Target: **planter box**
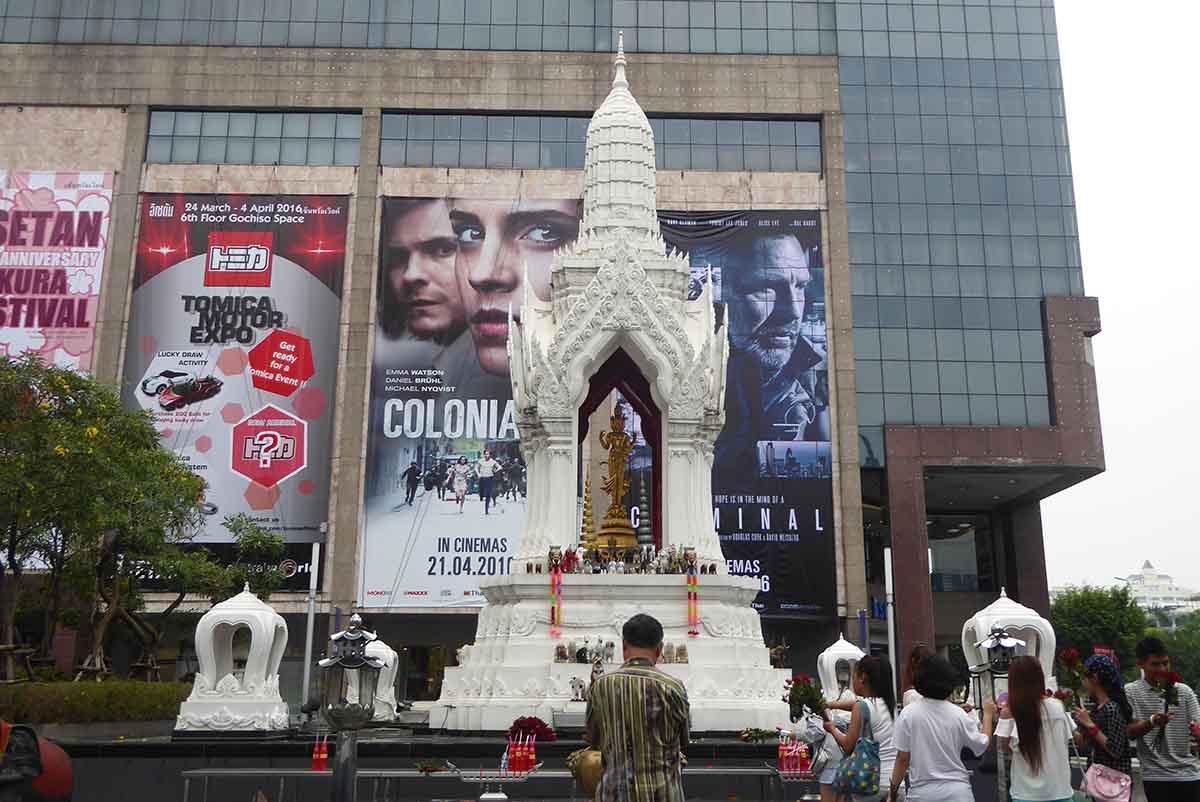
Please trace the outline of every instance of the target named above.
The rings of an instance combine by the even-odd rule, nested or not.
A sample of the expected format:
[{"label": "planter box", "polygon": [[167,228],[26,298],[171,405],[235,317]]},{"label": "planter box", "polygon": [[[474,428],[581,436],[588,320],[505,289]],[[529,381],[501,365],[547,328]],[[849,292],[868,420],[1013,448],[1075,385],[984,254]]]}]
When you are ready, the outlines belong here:
[{"label": "planter box", "polygon": [[154,738],[164,738],[169,739],[175,726],[175,720],[171,719],[158,721],[100,722],[77,724],[56,724],[52,723],[33,725],[39,735],[49,740],[66,743],[97,741],[113,742],[123,737],[127,740]]}]

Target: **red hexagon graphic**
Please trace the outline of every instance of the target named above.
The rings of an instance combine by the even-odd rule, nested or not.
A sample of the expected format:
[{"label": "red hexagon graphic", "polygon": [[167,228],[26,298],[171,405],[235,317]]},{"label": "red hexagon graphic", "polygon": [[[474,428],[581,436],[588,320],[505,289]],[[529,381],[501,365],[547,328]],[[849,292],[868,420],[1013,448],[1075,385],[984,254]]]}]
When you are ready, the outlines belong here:
[{"label": "red hexagon graphic", "polygon": [[315,373],[310,341],[299,334],[276,329],[250,351],[249,358],[253,387],[282,396],[290,396]]},{"label": "red hexagon graphic", "polygon": [[207,435],[203,435],[195,439],[194,447],[196,451],[200,453],[207,453],[212,447],[213,443],[212,438]]},{"label": "red hexagon graphic", "polygon": [[277,487],[266,488],[251,482],[244,493],[244,497],[252,510],[260,511],[272,509],[279,500],[282,491]]},{"label": "red hexagon graphic", "polygon": [[326,409],[326,401],[323,389],[312,385],[299,391],[292,403],[293,408],[299,416],[309,421],[316,420],[322,416]]},{"label": "red hexagon graphic", "polygon": [[300,494],[305,496],[310,495],[315,491],[315,484],[311,480],[305,479],[300,482],[297,489]]},{"label": "red hexagon graphic", "polygon": [[222,351],[216,362],[216,366],[221,372],[227,376],[233,376],[241,374],[245,369],[248,363],[248,358],[246,352],[240,348],[234,347],[225,349]]},{"label": "red hexagon graphic", "polygon": [[229,424],[233,424],[240,420],[245,415],[244,410],[241,404],[231,402],[222,406],[220,413],[223,421]]},{"label": "red hexagon graphic", "polygon": [[231,470],[266,488],[273,488],[304,468],[306,464],[306,445],[307,424],[290,413],[268,404],[237,423],[231,430]]}]

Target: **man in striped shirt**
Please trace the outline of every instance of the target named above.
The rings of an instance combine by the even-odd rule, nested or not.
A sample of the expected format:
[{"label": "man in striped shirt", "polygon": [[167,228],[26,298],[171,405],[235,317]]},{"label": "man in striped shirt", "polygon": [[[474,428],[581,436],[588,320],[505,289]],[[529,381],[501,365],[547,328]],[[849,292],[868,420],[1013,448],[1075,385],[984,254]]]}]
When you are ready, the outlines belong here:
[{"label": "man in striped shirt", "polygon": [[[1175,684],[1179,703],[1164,711],[1164,699],[1152,684],[1171,671],[1170,658],[1162,641],[1154,637],[1146,637],[1138,643],[1136,649],[1137,663],[1144,675],[1142,679],[1124,686],[1133,712],[1133,719],[1128,728],[1129,736],[1136,739],[1147,802],[1200,802],[1200,761],[1191,754],[1191,740],[1190,723],[1200,721],[1200,704],[1191,688],[1180,683]],[[1159,730],[1166,730],[1163,742],[1157,743]]]},{"label": "man in striped shirt", "polygon": [[649,615],[637,614],[625,623],[622,631],[624,666],[598,677],[588,693],[587,716],[587,734],[591,743],[603,755],[603,773],[596,794],[596,802],[683,802],[682,774],[683,750],[689,741],[689,705],[684,684],[654,667],[664,648],[662,624]]}]

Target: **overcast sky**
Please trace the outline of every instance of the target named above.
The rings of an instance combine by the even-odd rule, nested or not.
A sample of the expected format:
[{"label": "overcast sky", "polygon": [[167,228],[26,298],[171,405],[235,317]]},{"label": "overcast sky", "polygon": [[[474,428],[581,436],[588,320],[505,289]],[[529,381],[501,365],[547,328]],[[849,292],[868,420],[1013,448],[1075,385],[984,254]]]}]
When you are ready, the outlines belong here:
[{"label": "overcast sky", "polygon": [[1107,472],[1042,502],[1050,583],[1113,584],[1112,576],[1126,576],[1148,560],[1186,586],[1200,590],[1200,433],[1200,362],[1197,345],[1200,293],[1198,99],[1200,95],[1200,12],[1193,3],[1176,0],[1055,0],[1086,292],[1099,298],[1103,332],[1094,338]]}]

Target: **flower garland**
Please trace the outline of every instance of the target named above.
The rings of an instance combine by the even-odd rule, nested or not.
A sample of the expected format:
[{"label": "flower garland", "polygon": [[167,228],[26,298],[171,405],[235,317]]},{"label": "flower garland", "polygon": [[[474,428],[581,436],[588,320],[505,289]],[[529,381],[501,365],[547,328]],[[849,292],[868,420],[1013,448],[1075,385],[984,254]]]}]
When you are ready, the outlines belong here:
[{"label": "flower garland", "polygon": [[550,573],[551,602],[550,617],[550,635],[554,638],[561,638],[562,614],[562,592],[563,572],[561,563],[552,563]]},{"label": "flower garland", "polygon": [[688,635],[693,638],[699,635],[698,589],[699,581],[697,568],[695,562],[688,565],[686,577],[688,609]]}]

